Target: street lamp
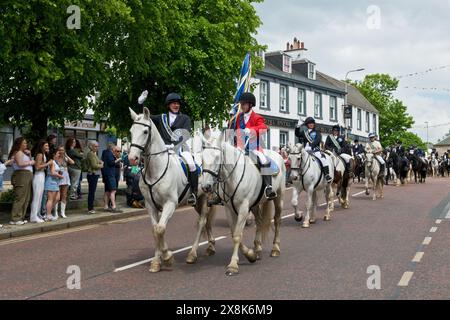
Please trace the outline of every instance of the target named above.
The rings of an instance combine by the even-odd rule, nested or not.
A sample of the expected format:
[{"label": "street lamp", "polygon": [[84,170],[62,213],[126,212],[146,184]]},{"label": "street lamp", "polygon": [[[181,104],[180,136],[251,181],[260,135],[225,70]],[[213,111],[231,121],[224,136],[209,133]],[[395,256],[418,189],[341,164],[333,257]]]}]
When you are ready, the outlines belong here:
[{"label": "street lamp", "polygon": [[[347,107],[348,101],[347,103],[348,97],[347,99],[348,93],[348,86],[347,79],[349,74],[353,72],[359,72],[365,70],[364,68],[358,68],[360,69],[351,70],[346,73],[344,83],[345,81],[345,91],[344,104],[344,108],[343,112],[344,116],[344,125],[346,124],[345,113],[345,107]],[[351,128],[350,124],[348,124],[346,129],[346,140],[348,136],[348,132]],[[350,120],[351,122],[351,119]]]},{"label": "street lamp", "polygon": [[427,131],[426,147],[428,150],[428,141],[429,137],[428,134],[429,122],[427,121],[425,122]]}]

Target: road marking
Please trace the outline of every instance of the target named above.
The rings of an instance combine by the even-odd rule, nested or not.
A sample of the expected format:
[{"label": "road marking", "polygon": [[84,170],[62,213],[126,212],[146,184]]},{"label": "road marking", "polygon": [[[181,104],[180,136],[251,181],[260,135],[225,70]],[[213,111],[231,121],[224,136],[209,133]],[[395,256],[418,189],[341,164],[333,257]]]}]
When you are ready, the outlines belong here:
[{"label": "road marking", "polygon": [[417,252],[413,259],[412,258],[412,262],[420,262],[424,254],[424,252]]},{"label": "road marking", "polygon": [[441,224],[442,220],[440,219],[438,219],[434,222],[437,224]]},{"label": "road marking", "polygon": [[436,232],[438,228],[436,227],[432,227],[429,232],[431,233],[435,233]]},{"label": "road marking", "polygon": [[425,238],[422,244],[425,245],[429,245],[432,239],[432,237],[425,237]]},{"label": "road marking", "polygon": [[411,279],[414,273],[410,271],[406,271],[408,272],[404,272],[404,273],[398,284],[398,286],[408,286],[409,282]]},{"label": "road marking", "polygon": [[[122,271],[141,265],[152,261],[155,258],[151,258],[149,259],[143,260],[135,263],[118,268],[115,269],[114,272],[118,272]],[[187,246],[189,247],[185,247],[172,252],[174,254],[189,250],[194,246]],[[222,236],[215,238],[215,241],[218,241],[227,238],[226,236]],[[208,243],[208,241],[204,241],[204,242],[199,243],[199,247]]]},{"label": "road marking", "polygon": [[365,193],[365,191],[360,191],[362,192],[359,192],[355,194],[352,195],[352,197],[354,197],[361,194]]},{"label": "road marking", "polygon": [[446,219],[450,219],[450,208],[449,211],[447,213],[445,217]]}]

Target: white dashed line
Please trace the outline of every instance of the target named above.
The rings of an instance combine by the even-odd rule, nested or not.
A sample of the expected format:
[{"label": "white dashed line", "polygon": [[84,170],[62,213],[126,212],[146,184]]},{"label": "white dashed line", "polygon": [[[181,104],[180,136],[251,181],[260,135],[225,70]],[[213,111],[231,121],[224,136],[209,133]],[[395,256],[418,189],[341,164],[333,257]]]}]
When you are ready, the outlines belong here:
[{"label": "white dashed line", "polygon": [[425,238],[422,244],[425,245],[429,245],[432,239],[432,237],[425,237]]},{"label": "white dashed line", "polygon": [[417,252],[412,261],[413,262],[420,262],[424,254],[424,252]]},{"label": "white dashed line", "polygon": [[446,219],[450,219],[450,210],[449,210],[446,215],[445,217]]},{"label": "white dashed line", "polygon": [[437,224],[441,224],[442,220],[440,219],[438,219],[434,222]]},{"label": "white dashed line", "polygon": [[429,232],[431,233],[435,233],[436,232],[438,228],[436,227],[432,227]]},{"label": "white dashed line", "polygon": [[406,271],[408,272],[404,272],[404,273],[398,284],[398,286],[408,286],[409,282],[411,279],[414,273],[410,271]]}]

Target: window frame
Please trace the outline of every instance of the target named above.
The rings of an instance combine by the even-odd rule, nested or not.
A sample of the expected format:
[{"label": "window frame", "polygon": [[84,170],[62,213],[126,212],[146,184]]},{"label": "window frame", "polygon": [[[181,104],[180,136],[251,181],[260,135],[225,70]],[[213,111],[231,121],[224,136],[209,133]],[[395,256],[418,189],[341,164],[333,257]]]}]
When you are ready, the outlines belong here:
[{"label": "window frame", "polygon": [[[337,104],[337,96],[330,95],[329,98],[329,103],[330,121],[333,122],[338,122]],[[334,111],[332,114],[332,108],[331,101],[334,101],[335,103],[333,109],[334,107]]]},{"label": "window frame", "polygon": [[[318,92],[314,92],[314,117],[318,119],[323,119],[323,108],[322,103],[323,105],[322,93]],[[318,116],[316,113],[316,97],[319,96],[319,109],[320,113]]]},{"label": "window frame", "polygon": [[357,108],[357,130],[362,131],[362,110],[359,108]]},{"label": "window frame", "polygon": [[[266,80],[260,80],[259,93],[259,98],[260,102],[259,104],[259,108],[263,110],[270,110],[270,82]],[[261,91],[262,86],[261,85],[263,82],[266,88],[265,97],[266,95],[266,106],[263,107],[261,104],[262,98],[261,100],[262,94],[262,89]]]},{"label": "window frame", "polygon": [[[279,87],[279,112],[281,113],[288,114],[289,112],[289,86],[284,84],[280,84]],[[285,88],[285,99],[284,97],[285,103],[285,110],[283,110],[281,109],[282,103],[282,98],[281,91],[282,93],[282,88]]]},{"label": "window frame", "polygon": [[[306,90],[302,88],[297,88],[297,114],[301,116],[306,116]],[[303,112],[301,112],[299,103],[300,103],[299,97],[300,97],[299,93],[302,92],[303,96]]]}]

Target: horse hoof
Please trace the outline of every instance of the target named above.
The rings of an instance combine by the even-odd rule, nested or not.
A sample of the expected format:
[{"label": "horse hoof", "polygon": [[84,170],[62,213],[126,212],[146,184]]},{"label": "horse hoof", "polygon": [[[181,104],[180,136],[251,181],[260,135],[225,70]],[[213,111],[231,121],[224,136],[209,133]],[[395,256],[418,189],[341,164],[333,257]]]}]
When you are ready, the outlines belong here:
[{"label": "horse hoof", "polygon": [[197,256],[191,255],[189,255],[186,259],[186,263],[188,264],[192,264],[196,263],[197,259]]},{"label": "horse hoof", "polygon": [[256,252],[256,260],[261,260],[261,252]]},{"label": "horse hoof", "polygon": [[370,195],[370,192],[368,191],[365,192],[366,195]]},{"label": "horse hoof", "polygon": [[231,276],[239,274],[238,268],[232,267],[228,267],[226,271],[226,275],[229,276]]},{"label": "horse hoof", "polygon": [[280,251],[278,250],[272,250],[270,256],[273,257],[279,257],[280,255]]},{"label": "horse hoof", "polygon": [[300,222],[303,220],[303,216],[302,215],[299,217],[296,216],[294,217],[295,221]]},{"label": "horse hoof", "polygon": [[246,256],[247,260],[251,263],[255,263],[257,259],[257,256],[253,249],[249,249],[249,250],[245,256]]},{"label": "horse hoof", "polygon": [[151,265],[149,269],[149,272],[154,273],[159,272],[161,268],[161,263],[158,261],[153,260],[151,263]]},{"label": "horse hoof", "polygon": [[315,224],[316,222],[316,220],[314,219],[310,219],[309,223],[310,221],[310,224]]},{"label": "horse hoof", "polygon": [[167,267],[171,267],[173,265],[174,261],[174,257],[172,253],[170,251],[169,258],[163,260],[163,265]]},{"label": "horse hoof", "polygon": [[308,223],[303,223],[302,228],[309,228],[310,226],[310,224]]},{"label": "horse hoof", "polygon": [[215,255],[216,252],[214,248],[212,248],[208,247],[206,250],[206,254],[207,256],[211,256]]},{"label": "horse hoof", "polygon": [[330,217],[326,216],[324,216],[323,220],[325,221],[329,221],[332,219]]}]

